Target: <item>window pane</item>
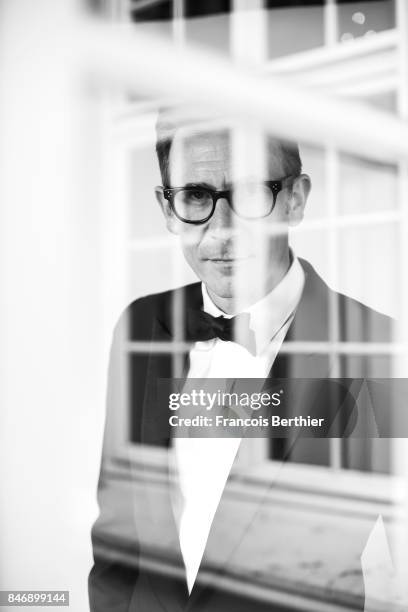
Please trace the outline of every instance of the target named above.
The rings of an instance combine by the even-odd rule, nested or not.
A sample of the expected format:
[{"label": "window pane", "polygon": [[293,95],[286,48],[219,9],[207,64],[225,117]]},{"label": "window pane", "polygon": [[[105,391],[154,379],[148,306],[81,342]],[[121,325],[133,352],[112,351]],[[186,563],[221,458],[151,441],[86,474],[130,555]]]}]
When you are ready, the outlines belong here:
[{"label": "window pane", "polygon": [[395,27],[395,5],[394,0],[377,0],[379,1],[340,3],[338,7],[338,25],[339,39],[345,41],[364,36],[369,36],[381,31]]}]

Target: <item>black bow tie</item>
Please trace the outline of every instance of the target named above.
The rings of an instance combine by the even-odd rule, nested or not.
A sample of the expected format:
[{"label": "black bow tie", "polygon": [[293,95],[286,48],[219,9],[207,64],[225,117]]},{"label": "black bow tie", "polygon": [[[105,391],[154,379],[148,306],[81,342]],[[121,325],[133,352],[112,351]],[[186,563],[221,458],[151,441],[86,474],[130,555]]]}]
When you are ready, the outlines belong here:
[{"label": "black bow tie", "polygon": [[226,318],[222,316],[215,317],[201,310],[187,309],[187,339],[193,341],[204,341],[216,338],[226,341],[235,341],[241,344],[254,355],[256,355],[256,349],[254,332],[249,327],[250,317],[249,313],[242,313],[230,318]]}]

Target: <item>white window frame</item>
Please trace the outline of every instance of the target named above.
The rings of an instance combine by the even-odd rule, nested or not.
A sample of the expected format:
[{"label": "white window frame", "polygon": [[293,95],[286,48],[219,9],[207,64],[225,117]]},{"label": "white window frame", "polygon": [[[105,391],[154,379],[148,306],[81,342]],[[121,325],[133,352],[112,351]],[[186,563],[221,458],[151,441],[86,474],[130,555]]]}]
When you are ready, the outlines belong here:
[{"label": "white window frame", "polygon": [[[349,98],[391,91],[397,92],[399,115],[405,119],[407,115],[407,85],[404,70],[407,64],[406,32],[407,10],[403,0],[397,0],[397,27],[393,30],[380,33],[375,37],[346,44],[337,43],[337,26],[335,5],[332,0],[327,0],[325,11],[325,47],[265,63],[265,71],[272,76],[279,75],[302,85],[305,79],[312,83],[314,91],[328,90]],[[331,233],[330,264],[330,281],[336,285],[336,233],[339,226],[354,226],[387,222],[399,225],[401,233],[401,248],[404,249],[408,225],[407,212],[403,205],[407,192],[407,169],[405,161],[399,164],[400,206],[398,211],[386,211],[364,215],[338,215],[337,189],[338,159],[336,147],[332,147],[327,150],[326,169],[331,178],[328,190],[329,218],[320,222]],[[143,128],[143,121],[137,120],[137,111],[145,113],[149,105],[130,105],[126,102],[118,107],[117,98],[114,102],[110,130],[115,142],[119,171],[126,182],[121,165],[129,151],[139,142],[146,143],[149,138]],[[123,415],[118,421],[116,429],[111,432],[108,455],[119,460],[138,460],[139,449],[128,443],[127,416]],[[405,345],[402,341],[392,343],[387,347],[374,345],[363,348],[374,353],[385,351],[395,355],[395,377],[406,371],[407,358]],[[178,45],[183,46],[184,31],[182,24],[182,2],[175,4],[174,32]],[[328,469],[338,472],[341,465],[339,440],[331,440],[331,464]],[[117,20],[126,22],[131,4],[128,0],[115,3],[117,8],[112,13]],[[344,349],[338,342],[338,330],[334,324],[331,330],[331,351],[334,361],[338,364],[339,350]],[[107,226],[111,230],[116,226],[118,240],[127,221],[123,217],[118,221],[116,208],[112,227],[112,214],[108,213]],[[127,248],[146,248],[146,243],[125,245],[120,253],[116,252],[113,260],[119,262]],[[408,338],[406,317],[402,317],[404,329],[399,328],[396,338]],[[308,469],[312,478],[316,470],[313,466],[302,466],[301,473]],[[235,52],[240,56],[239,38],[234,37]],[[351,63],[354,67],[351,80],[346,79]],[[358,352],[362,347],[348,345],[347,350]],[[406,307],[408,300],[406,288],[401,301]],[[154,238],[149,238],[149,250],[155,246]],[[335,315],[337,304],[331,304],[331,312]],[[159,237],[157,243],[163,246],[167,242]],[[236,8],[246,0],[235,0]],[[263,48],[260,44],[259,55],[260,62]],[[352,470],[344,470],[353,477]],[[371,496],[367,487],[367,500]],[[302,347],[292,347],[295,351]],[[124,194],[127,188],[122,185]],[[111,252],[108,256],[112,262]]]}]

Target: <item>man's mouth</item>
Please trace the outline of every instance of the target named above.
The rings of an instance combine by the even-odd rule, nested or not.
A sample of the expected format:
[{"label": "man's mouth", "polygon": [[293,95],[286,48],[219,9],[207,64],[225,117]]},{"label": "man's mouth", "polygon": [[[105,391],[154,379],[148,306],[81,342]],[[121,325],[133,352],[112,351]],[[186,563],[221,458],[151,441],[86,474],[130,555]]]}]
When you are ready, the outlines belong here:
[{"label": "man's mouth", "polygon": [[241,257],[214,257],[208,258],[208,261],[210,261],[214,263],[223,263],[227,264],[228,263],[230,264],[243,262],[248,260],[250,256],[243,256]]}]

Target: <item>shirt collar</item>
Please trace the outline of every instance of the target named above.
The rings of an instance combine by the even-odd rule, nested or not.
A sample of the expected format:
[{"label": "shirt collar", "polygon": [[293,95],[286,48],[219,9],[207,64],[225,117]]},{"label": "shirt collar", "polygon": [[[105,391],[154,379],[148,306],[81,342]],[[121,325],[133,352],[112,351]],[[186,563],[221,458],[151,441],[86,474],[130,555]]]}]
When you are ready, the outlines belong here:
[{"label": "shirt collar", "polygon": [[[287,273],[274,289],[263,298],[243,311],[250,313],[250,328],[254,331],[255,335],[256,345],[258,354],[262,352],[266,347],[271,339],[275,336],[294,312],[301,298],[305,280],[305,275],[302,267],[297,257],[292,254],[292,262]],[[203,306],[203,310],[215,317],[222,316],[230,318],[234,315],[227,315],[218,308],[211,299],[204,283],[202,283]]]}]

